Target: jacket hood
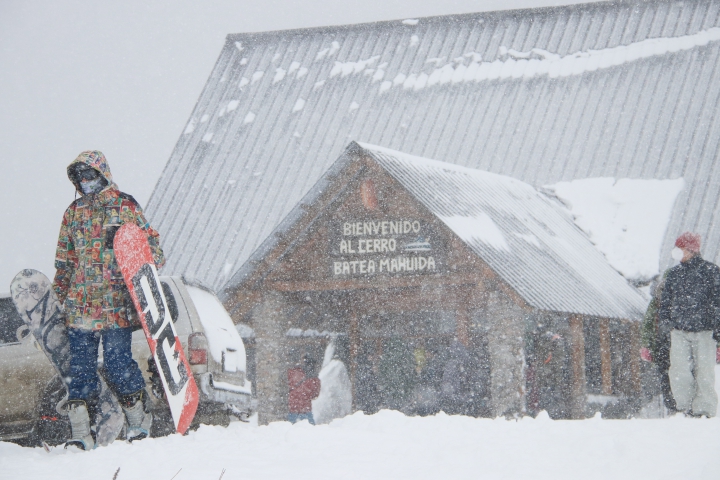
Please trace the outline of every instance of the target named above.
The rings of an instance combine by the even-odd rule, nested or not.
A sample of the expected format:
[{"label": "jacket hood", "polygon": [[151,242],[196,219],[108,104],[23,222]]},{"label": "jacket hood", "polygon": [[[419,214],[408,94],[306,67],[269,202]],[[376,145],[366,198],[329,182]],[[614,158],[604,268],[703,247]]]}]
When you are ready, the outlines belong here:
[{"label": "jacket hood", "polygon": [[106,158],[102,152],[94,150],[88,150],[90,151],[85,151],[78,155],[78,157],[69,164],[67,168],[67,173],[68,177],[75,187],[78,192],[82,195],[83,193],[80,185],[74,182],[71,175],[71,170],[74,165],[78,163],[82,163],[89,166],[102,174],[109,184],[102,190],[104,191],[111,188],[118,189],[117,185],[114,182]]}]

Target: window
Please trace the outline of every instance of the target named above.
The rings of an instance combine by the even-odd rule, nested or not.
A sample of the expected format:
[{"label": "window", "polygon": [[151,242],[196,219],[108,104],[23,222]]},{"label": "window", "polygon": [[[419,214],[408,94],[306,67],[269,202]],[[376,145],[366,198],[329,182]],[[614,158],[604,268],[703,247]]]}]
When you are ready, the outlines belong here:
[{"label": "window", "polygon": [[18,342],[17,335],[17,329],[25,323],[17,312],[12,301],[8,296],[4,298],[0,298],[0,345],[5,344]]}]

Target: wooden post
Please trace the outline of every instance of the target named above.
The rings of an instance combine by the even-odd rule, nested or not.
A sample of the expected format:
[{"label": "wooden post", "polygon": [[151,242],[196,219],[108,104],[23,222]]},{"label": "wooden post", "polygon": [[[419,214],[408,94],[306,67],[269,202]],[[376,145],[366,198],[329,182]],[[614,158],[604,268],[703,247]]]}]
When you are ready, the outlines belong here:
[{"label": "wooden post", "polygon": [[525,323],[523,310],[502,292],[495,291],[487,293],[486,310],[489,319],[487,332],[488,354],[491,367],[490,372],[490,395],[492,402],[490,414],[494,416],[513,416],[522,414],[526,403],[525,394],[525,373],[524,342]]},{"label": "wooden post", "polygon": [[357,313],[353,307],[351,311],[350,324],[350,374],[352,398],[352,411],[356,411],[356,384],[357,362],[357,358],[359,346],[359,325]]},{"label": "wooden post", "polygon": [[459,342],[467,348],[470,344],[470,317],[468,309],[468,296],[463,292],[457,296],[459,303],[456,310],[457,314],[456,335]]},{"label": "wooden post", "polygon": [[262,301],[252,312],[252,321],[256,334],[256,389],[258,404],[259,424],[265,425],[273,421],[285,420],[287,416],[287,360],[284,353],[284,333],[287,326],[285,322],[285,301],[281,294],[272,291],[265,294]]},{"label": "wooden post", "polygon": [[572,379],[571,392],[571,418],[581,419],[585,417],[586,389],[585,364],[585,352],[583,328],[583,321],[581,316],[576,315],[572,315],[569,320],[569,329],[571,344]]},{"label": "wooden post", "polygon": [[605,395],[612,395],[613,391],[612,386],[611,346],[609,330],[609,319],[601,319],[599,326],[599,333],[601,365],[602,393]]},{"label": "wooden post", "polygon": [[629,351],[630,361],[630,390],[633,395],[639,395],[642,391],[640,367],[640,358],[639,354],[640,346],[640,322],[631,322],[629,326],[628,333],[630,337],[629,342],[630,347]]}]

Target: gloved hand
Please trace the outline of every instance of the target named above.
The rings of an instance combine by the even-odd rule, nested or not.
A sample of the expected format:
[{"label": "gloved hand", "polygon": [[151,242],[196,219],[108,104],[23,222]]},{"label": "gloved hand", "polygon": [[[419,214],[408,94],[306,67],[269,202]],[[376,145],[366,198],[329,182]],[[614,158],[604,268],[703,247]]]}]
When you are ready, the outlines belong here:
[{"label": "gloved hand", "polygon": [[[651,352],[650,351],[647,347],[642,347],[640,350],[640,355],[642,360],[649,362],[653,361]],[[720,349],[718,349],[718,351],[717,355],[720,355]],[[717,358],[720,359],[720,357]]]}]

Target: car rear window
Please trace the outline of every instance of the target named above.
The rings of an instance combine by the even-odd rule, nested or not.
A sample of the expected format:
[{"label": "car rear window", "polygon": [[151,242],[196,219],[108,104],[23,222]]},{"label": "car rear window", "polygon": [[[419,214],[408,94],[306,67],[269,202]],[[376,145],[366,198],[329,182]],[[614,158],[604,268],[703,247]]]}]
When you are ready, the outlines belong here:
[{"label": "car rear window", "polygon": [[24,323],[15,308],[11,298],[5,297],[0,299],[0,344],[14,343],[18,342],[16,333],[18,328]]},{"label": "car rear window", "polygon": [[176,333],[179,335],[187,335],[192,332],[192,328],[187,311],[187,307],[184,303],[183,294],[179,292],[175,293],[170,281],[160,280],[167,303],[168,308],[175,324]]},{"label": "car rear window", "polygon": [[179,313],[177,302],[169,284],[164,281],[160,281],[166,299],[168,304],[168,308],[170,312],[171,317],[175,323],[177,321]]}]

